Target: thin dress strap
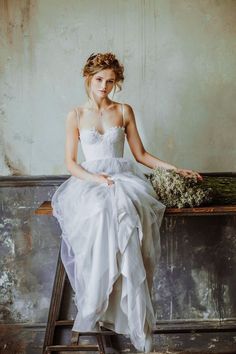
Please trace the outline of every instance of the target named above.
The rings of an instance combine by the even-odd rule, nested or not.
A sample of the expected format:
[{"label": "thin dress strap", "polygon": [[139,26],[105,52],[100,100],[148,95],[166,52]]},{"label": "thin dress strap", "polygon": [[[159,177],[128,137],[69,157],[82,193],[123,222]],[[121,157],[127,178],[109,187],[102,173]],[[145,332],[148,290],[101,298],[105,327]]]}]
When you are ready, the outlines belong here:
[{"label": "thin dress strap", "polygon": [[[74,108],[74,110],[76,113],[76,118],[78,131],[80,131],[80,123],[79,125],[80,121],[80,116],[79,112],[77,108]],[[79,136],[80,138],[80,133]]]},{"label": "thin dress strap", "polygon": [[124,104],[122,104],[122,127],[124,127]]}]

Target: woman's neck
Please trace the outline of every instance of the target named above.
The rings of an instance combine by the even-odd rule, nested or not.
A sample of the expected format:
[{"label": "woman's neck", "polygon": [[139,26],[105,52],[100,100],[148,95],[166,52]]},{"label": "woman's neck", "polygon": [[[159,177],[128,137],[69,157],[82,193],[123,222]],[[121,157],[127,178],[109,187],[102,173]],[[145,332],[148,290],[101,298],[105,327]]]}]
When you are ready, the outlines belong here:
[{"label": "woman's neck", "polygon": [[97,110],[102,110],[107,107],[111,105],[112,101],[110,99],[106,98],[101,98],[103,99],[89,99],[86,105],[89,109],[90,108]]}]

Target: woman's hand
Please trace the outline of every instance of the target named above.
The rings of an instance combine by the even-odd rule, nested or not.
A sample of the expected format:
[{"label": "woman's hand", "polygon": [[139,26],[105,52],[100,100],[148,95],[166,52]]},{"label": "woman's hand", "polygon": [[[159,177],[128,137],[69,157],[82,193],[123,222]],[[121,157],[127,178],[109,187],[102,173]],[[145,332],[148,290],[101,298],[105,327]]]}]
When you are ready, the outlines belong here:
[{"label": "woman's hand", "polygon": [[95,174],[94,180],[96,181],[94,182],[103,183],[108,183],[106,184],[110,185],[114,184],[114,182],[111,178],[111,176],[105,173],[101,173],[99,174]]},{"label": "woman's hand", "polygon": [[175,171],[184,177],[192,177],[196,176],[197,178],[197,179],[202,181],[203,179],[203,177],[197,172],[192,170],[186,169],[177,169],[179,168],[175,169]]}]

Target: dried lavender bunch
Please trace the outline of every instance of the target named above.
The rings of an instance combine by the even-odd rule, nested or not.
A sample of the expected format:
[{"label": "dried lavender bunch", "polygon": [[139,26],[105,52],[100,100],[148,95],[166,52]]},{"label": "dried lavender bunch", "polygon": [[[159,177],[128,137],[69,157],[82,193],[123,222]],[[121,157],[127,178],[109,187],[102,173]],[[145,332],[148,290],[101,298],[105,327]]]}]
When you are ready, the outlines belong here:
[{"label": "dried lavender bunch", "polygon": [[196,176],[189,177],[185,177],[181,175],[174,170],[157,167],[153,171],[148,177],[153,187],[157,194],[158,198],[162,203],[168,207],[176,207],[180,208],[187,207],[193,207],[198,206],[204,203],[209,203],[212,199],[212,188],[203,189],[200,185],[201,181],[198,180]]}]

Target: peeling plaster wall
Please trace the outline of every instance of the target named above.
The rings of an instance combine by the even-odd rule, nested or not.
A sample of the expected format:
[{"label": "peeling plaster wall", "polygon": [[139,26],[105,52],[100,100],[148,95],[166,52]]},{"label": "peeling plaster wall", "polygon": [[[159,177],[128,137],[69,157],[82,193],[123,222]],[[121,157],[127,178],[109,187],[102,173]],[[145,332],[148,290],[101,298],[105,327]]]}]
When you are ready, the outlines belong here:
[{"label": "peeling plaster wall", "polygon": [[55,222],[52,217],[45,216],[41,217],[34,214],[34,210],[45,200],[50,199],[55,189],[54,187],[27,186],[22,188],[13,186],[3,187],[0,180],[0,286],[0,353],[13,354],[41,354],[45,332],[45,325],[47,321],[49,306],[54,278],[57,258],[59,249],[59,237],[60,231],[59,226]]},{"label": "peeling plaster wall", "polygon": [[45,200],[50,200],[54,189],[47,187],[43,189],[39,187],[31,187],[21,188],[8,187],[4,188],[0,188],[0,235],[0,324],[5,323],[31,323],[46,322],[48,314],[48,310],[59,247],[59,241],[60,228],[55,222],[54,218],[46,216],[41,217],[34,215],[34,210]]},{"label": "peeling plaster wall", "polygon": [[[67,173],[64,164],[64,122],[66,114],[74,107],[83,103],[86,97],[80,70],[89,54],[98,51],[114,51],[125,65],[125,80],[122,92],[115,96],[115,100],[130,103],[134,109],[139,130],[145,147],[148,151],[162,159],[183,168],[190,168],[202,171],[236,171],[235,154],[236,145],[235,132],[236,47],[235,43],[236,23],[236,1],[232,0],[134,0],[101,0],[92,2],[80,0],[20,0],[0,0],[0,28],[1,34],[0,79],[1,91],[0,114],[0,175],[21,175],[62,174]],[[128,144],[126,144],[125,155],[131,156]],[[79,145],[79,163],[84,158]]]}]

